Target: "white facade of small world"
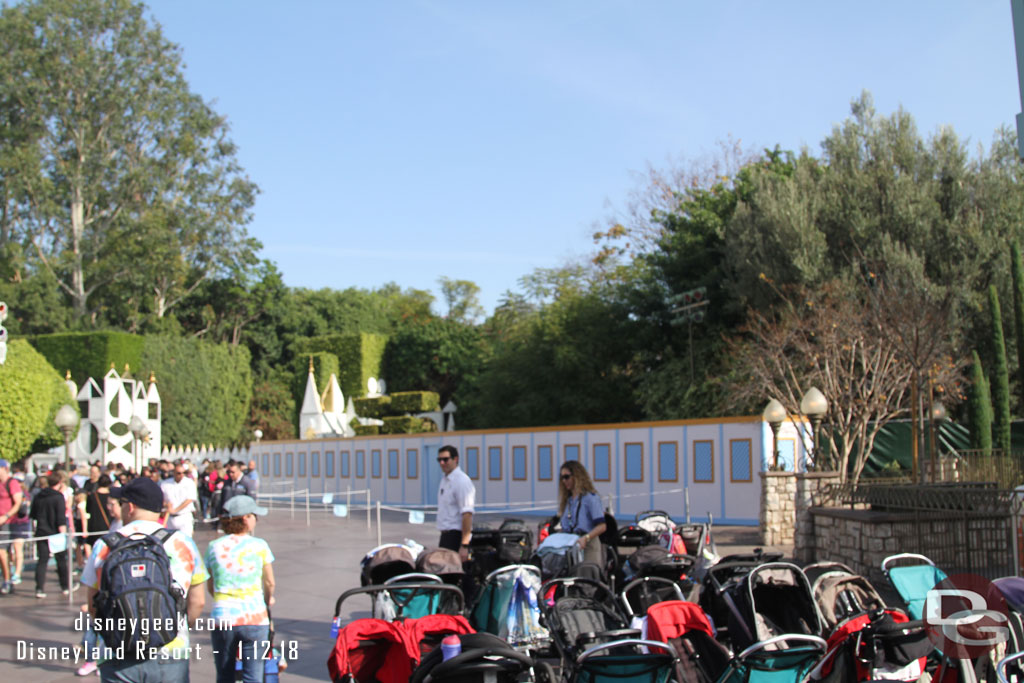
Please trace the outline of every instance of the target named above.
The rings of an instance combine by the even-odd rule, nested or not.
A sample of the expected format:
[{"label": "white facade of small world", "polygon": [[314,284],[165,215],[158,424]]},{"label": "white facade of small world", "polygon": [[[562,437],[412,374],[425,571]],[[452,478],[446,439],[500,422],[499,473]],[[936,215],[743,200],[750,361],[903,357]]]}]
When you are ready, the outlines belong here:
[{"label": "white facade of small world", "polygon": [[[73,446],[79,457],[92,461],[99,460],[104,464],[114,462],[138,470],[151,457],[159,457],[161,452],[161,428],[162,406],[155,378],[151,375],[148,382],[123,377],[112,367],[99,383],[91,377],[78,392],[76,397],[82,408],[82,420]],[[142,442],[136,439],[129,426],[136,415],[148,431],[148,435]]]}]

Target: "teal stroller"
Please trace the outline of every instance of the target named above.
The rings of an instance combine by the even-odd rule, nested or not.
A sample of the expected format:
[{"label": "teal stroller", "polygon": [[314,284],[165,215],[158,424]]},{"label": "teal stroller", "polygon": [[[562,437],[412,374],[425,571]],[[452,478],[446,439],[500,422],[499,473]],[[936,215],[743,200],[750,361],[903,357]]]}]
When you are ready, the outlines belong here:
[{"label": "teal stroller", "polygon": [[726,670],[719,679],[717,683],[800,683],[809,673],[826,652],[826,641],[817,636],[797,634],[786,634],[755,643],[738,654],[731,659]]}]

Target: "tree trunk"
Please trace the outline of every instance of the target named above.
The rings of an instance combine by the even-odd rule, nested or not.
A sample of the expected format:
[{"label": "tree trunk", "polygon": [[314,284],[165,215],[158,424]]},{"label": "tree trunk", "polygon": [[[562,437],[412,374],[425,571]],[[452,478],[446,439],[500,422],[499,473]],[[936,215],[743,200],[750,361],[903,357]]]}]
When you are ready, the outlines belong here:
[{"label": "tree trunk", "polygon": [[87,296],[84,283],[84,274],[81,243],[84,233],[84,204],[81,185],[75,185],[71,202],[71,248],[72,252],[71,295],[75,316],[81,318],[87,314]]}]

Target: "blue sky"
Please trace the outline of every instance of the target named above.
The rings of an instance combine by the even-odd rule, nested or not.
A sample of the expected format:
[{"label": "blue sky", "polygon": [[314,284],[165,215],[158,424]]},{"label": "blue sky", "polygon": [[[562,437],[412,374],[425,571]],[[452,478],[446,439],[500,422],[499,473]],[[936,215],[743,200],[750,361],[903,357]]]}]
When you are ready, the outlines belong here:
[{"label": "blue sky", "polygon": [[249,228],[292,287],[373,288],[387,282],[436,291],[439,276],[475,281],[488,313],[519,278],[538,267],[555,267],[593,252],[591,233],[623,206],[645,168],[713,155],[718,142],[731,137],[746,147],[819,148],[819,143],[848,113],[850,100],[867,88],[881,113],[907,108],[925,134],[947,124],[973,143],[988,145],[997,126],[1012,125],[1020,106],[1009,0],[820,2],[752,1],[380,2],[225,0],[153,0],[149,8],[168,38],[181,46],[191,87],[230,120],[241,163],[262,190]]}]

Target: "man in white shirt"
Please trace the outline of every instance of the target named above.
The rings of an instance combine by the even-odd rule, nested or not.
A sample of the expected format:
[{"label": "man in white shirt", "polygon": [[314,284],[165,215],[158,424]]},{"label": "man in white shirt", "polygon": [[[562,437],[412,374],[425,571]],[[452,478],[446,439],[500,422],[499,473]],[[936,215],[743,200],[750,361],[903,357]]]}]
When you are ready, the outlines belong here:
[{"label": "man in white shirt", "polygon": [[439,451],[437,459],[444,475],[440,483],[438,497],[437,528],[441,532],[439,546],[459,552],[461,559],[467,561],[472,529],[472,520],[475,498],[475,487],[469,477],[458,467],[459,457],[457,449],[450,445],[445,445]]},{"label": "man in white shirt", "polygon": [[166,524],[168,528],[175,529],[190,537],[193,535],[193,506],[199,498],[195,482],[191,479],[184,476],[184,466],[179,463],[174,466],[173,478],[162,481],[160,487],[164,496],[164,508],[167,519]]}]

